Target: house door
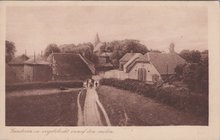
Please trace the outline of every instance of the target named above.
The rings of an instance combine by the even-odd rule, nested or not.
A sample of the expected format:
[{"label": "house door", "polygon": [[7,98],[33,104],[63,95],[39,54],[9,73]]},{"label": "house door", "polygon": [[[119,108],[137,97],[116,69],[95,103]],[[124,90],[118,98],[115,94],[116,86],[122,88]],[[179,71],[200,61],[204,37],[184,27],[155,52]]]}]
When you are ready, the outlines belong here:
[{"label": "house door", "polygon": [[138,80],[142,81],[146,81],[146,69],[144,68],[139,68],[138,71]]}]

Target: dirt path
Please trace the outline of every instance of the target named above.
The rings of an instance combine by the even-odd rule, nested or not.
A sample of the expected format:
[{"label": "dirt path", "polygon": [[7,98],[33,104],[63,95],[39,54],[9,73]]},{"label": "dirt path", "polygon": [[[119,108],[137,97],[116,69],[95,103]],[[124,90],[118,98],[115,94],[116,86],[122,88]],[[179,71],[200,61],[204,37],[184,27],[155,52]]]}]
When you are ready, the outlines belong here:
[{"label": "dirt path", "polygon": [[[80,96],[82,92],[79,93],[77,98],[78,114],[78,123],[77,121],[78,126],[103,126],[105,123],[107,126],[111,126],[111,124],[108,116],[102,104],[99,100],[97,92],[96,92],[95,88],[90,88],[92,89],[87,89],[85,101],[83,109],[81,108],[80,101]],[[100,114],[103,114],[105,122],[103,122],[103,120],[101,117],[102,115]]]},{"label": "dirt path", "polygon": [[83,124],[83,114],[82,109],[80,103],[80,96],[82,92],[83,91],[80,91],[77,97],[77,103],[78,117],[77,115],[78,121],[77,122],[77,126],[82,126]]}]

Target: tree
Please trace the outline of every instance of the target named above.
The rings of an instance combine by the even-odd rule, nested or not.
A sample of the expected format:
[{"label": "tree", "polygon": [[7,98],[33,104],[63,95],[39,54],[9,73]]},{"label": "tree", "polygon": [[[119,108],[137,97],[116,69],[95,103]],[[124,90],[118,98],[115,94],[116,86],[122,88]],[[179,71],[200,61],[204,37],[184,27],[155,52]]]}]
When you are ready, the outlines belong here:
[{"label": "tree", "polygon": [[195,51],[194,49],[191,53],[191,61],[194,63],[199,63],[201,58],[201,55],[199,51],[197,50]]},{"label": "tree", "polygon": [[5,43],[6,51],[6,63],[10,62],[13,58],[15,54],[16,50],[16,48],[14,42],[8,41],[6,39]]},{"label": "tree", "polygon": [[191,50],[193,51],[188,50],[184,50],[182,51],[181,51],[179,55],[183,58],[188,62],[191,63],[199,63],[201,59],[201,53],[197,50]]},{"label": "tree", "polygon": [[73,44],[64,44],[59,46],[59,47],[61,50],[61,52],[66,53],[80,54],[85,57],[89,60],[95,64],[98,62],[98,58],[93,52],[94,47],[92,43],[90,42],[86,42],[88,43],[81,43],[77,45]]},{"label": "tree", "polygon": [[199,92],[202,93],[208,93],[208,59],[204,59],[206,60],[203,60],[198,63],[189,63],[185,65],[178,65],[175,69],[176,75],[179,80],[181,80],[193,91]]},{"label": "tree", "polygon": [[185,64],[179,64],[181,65],[177,65],[175,69],[176,76],[180,81],[182,79],[183,73],[184,68]]},{"label": "tree", "polygon": [[208,54],[208,50],[205,50],[200,53],[202,54]]},{"label": "tree", "polygon": [[188,62],[192,59],[191,58],[190,50],[182,50],[179,55],[183,58]]},{"label": "tree", "polygon": [[50,44],[46,47],[45,51],[44,56],[47,57],[52,53],[60,53],[61,51],[59,47],[55,44]]},{"label": "tree", "polygon": [[124,39],[126,40],[117,40],[110,42],[106,43],[105,50],[107,52],[112,52],[112,54],[110,58],[110,59],[112,63],[115,67],[116,68],[117,68],[119,64],[119,60],[127,53],[133,52],[134,53],[140,53],[144,54],[148,52],[149,51],[146,46],[140,43],[140,41],[136,40],[128,39]]}]

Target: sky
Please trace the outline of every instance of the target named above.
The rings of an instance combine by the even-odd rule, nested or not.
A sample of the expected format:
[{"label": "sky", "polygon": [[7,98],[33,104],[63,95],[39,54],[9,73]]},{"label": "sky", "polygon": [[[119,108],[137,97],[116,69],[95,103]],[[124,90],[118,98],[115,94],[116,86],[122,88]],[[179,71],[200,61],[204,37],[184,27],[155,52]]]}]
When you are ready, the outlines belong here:
[{"label": "sky", "polygon": [[155,49],[163,51],[167,51],[171,42],[175,43],[175,50],[179,52],[184,49],[197,50],[204,50],[208,48],[208,21],[207,8],[202,6],[193,7],[181,6],[131,6],[127,5],[125,6],[119,5],[112,6],[88,5],[84,6],[80,5],[72,5],[70,6],[11,6],[6,8],[6,39],[14,42],[17,50],[16,55],[23,54],[26,50],[28,55],[38,54],[45,49],[48,44],[55,43],[59,45],[72,43],[76,44],[86,42],[94,42],[95,36],[98,32],[101,41],[109,41],[127,39],[138,39],[150,49]]}]

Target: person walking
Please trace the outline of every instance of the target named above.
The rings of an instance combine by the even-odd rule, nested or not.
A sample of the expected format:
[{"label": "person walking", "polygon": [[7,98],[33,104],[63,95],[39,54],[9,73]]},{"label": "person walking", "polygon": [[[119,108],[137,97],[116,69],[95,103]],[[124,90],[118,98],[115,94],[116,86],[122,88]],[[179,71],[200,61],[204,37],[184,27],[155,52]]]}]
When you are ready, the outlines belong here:
[{"label": "person walking", "polygon": [[94,81],[93,79],[89,79],[87,83],[87,89],[85,101],[83,114],[84,118],[84,125],[87,126],[103,126],[103,124],[101,120],[101,118],[96,101],[97,101],[98,95],[97,97],[97,93],[95,89]]}]

